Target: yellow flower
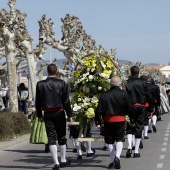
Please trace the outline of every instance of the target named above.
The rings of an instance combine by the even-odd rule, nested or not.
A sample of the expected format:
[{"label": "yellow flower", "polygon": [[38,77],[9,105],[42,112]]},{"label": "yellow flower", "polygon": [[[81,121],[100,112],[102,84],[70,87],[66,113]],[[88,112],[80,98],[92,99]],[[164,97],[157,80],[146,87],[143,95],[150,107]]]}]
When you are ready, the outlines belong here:
[{"label": "yellow flower", "polygon": [[105,74],[110,76],[110,72],[111,74],[110,70],[104,70],[103,73],[105,73]]},{"label": "yellow flower", "polygon": [[78,78],[80,75],[80,71],[74,71],[73,76],[74,74],[74,77]]},{"label": "yellow flower", "polygon": [[108,68],[112,68],[113,67],[113,63],[109,60],[108,59],[106,64]]},{"label": "yellow flower", "polygon": [[94,118],[95,114],[94,109],[92,108],[88,108],[88,109],[85,114],[86,114],[87,118]]},{"label": "yellow flower", "polygon": [[91,66],[91,64],[90,60],[84,60],[84,65],[87,66]]}]

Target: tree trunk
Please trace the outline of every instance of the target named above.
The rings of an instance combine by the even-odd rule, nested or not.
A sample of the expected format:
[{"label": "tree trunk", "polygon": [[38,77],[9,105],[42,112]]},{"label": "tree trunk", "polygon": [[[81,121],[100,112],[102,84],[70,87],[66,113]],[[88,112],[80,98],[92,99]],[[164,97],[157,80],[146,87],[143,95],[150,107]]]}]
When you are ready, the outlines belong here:
[{"label": "tree trunk", "polygon": [[16,68],[15,53],[11,51],[12,52],[7,52],[7,62],[8,76],[9,92],[10,100],[9,98],[9,103],[10,111],[13,112],[18,112],[18,102],[17,87],[17,75]]},{"label": "tree trunk", "polygon": [[31,55],[27,50],[26,52],[26,56],[28,64],[29,75],[30,77],[31,87],[33,98],[34,102],[35,101],[36,91],[36,62],[34,57],[32,53]]}]

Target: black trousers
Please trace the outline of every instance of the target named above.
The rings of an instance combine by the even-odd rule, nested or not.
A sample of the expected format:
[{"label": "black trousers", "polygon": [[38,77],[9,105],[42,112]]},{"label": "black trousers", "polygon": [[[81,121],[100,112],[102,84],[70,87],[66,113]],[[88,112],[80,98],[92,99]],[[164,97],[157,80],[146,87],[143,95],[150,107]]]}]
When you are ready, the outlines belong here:
[{"label": "black trousers", "polygon": [[135,135],[135,138],[141,138],[142,136],[142,131],[144,127],[144,120],[146,117],[146,108],[142,106],[136,106],[134,107],[135,115],[135,126],[133,127],[132,128],[129,124],[127,127],[126,134],[131,134]]},{"label": "black trousers", "polygon": [[144,126],[148,126],[149,124],[149,120],[148,115],[147,108],[146,108],[144,120]]},{"label": "black trousers", "polygon": [[54,111],[50,112],[45,112],[44,114],[44,118],[46,129],[48,140],[49,145],[55,145],[57,140],[58,140],[58,144],[61,145],[65,145],[67,143],[66,134],[66,121],[65,112],[63,111]]},{"label": "black trousers", "polygon": [[104,137],[105,143],[109,144],[113,144],[116,142],[114,141],[118,142],[122,142],[124,141],[124,137],[125,127],[124,129],[125,122],[113,122],[115,123],[104,122]]},{"label": "black trousers", "polygon": [[[71,125],[70,128],[70,137],[74,138],[78,138],[80,130],[80,126],[78,125]],[[89,125],[87,129],[87,132],[86,137],[91,137],[92,136],[91,131],[91,126]],[[84,131],[83,132],[84,134]]]},{"label": "black trousers", "polygon": [[157,118],[158,120],[161,116],[160,109],[159,111],[157,102],[154,102],[154,103],[155,112],[152,114],[157,116]]}]

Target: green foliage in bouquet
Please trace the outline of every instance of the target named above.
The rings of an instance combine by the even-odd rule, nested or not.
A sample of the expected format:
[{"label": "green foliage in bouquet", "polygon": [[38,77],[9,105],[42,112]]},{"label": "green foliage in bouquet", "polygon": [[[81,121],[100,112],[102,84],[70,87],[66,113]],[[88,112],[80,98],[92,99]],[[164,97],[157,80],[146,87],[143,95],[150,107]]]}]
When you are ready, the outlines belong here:
[{"label": "green foliage in bouquet", "polygon": [[74,115],[74,120],[79,122],[81,127],[85,127],[88,123],[93,123],[95,114],[95,110],[97,106],[98,102],[98,99],[101,93],[109,89],[110,87],[110,78],[115,75],[119,76],[120,72],[118,67],[118,63],[109,56],[111,55],[105,54],[105,55],[98,53],[94,53],[88,55],[81,58],[79,63],[75,66],[75,70],[73,71],[71,76],[73,85],[74,87],[74,92],[71,97],[71,101]]}]

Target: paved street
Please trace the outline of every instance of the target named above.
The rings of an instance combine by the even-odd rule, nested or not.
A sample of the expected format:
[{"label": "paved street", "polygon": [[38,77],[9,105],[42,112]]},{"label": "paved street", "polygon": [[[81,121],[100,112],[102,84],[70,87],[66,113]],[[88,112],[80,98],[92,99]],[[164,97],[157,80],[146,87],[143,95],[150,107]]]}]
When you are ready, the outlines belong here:
[{"label": "paved street", "polygon": [[[162,121],[157,122],[157,133],[149,134],[149,140],[143,140],[144,145],[144,149],[140,150],[141,158],[125,158],[126,149],[127,141],[125,141],[123,150],[121,158],[121,170],[155,170],[160,169],[165,170],[169,170],[170,164],[169,158],[170,158],[169,133],[170,135],[170,114],[162,115]],[[22,141],[16,140],[11,142],[7,145],[0,143],[0,169],[4,170],[8,170],[12,169],[17,170],[27,170],[36,169],[51,170],[53,166],[53,162],[50,153],[45,155],[44,150],[44,145],[37,145],[29,144],[28,139],[28,135],[25,135],[25,140],[23,137]],[[98,142],[92,143],[92,147],[96,149],[96,153],[94,157],[90,158],[85,156],[86,154],[83,155],[83,160],[76,160],[77,155],[74,153],[72,153],[71,145],[72,146],[70,139],[68,142],[67,158],[68,157],[71,159],[72,163],[71,167],[63,169],[68,170],[72,169],[77,170],[87,170],[106,169],[110,162],[108,151],[102,151],[103,142]]]}]

